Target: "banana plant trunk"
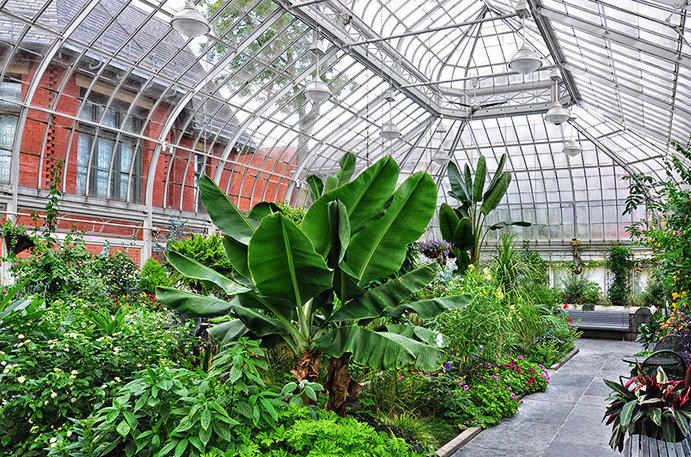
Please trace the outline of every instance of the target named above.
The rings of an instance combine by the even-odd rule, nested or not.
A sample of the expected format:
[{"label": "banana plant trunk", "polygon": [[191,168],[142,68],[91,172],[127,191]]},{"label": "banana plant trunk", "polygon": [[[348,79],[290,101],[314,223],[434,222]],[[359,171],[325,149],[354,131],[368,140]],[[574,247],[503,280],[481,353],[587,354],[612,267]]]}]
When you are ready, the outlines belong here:
[{"label": "banana plant trunk", "polygon": [[322,355],[319,351],[305,351],[297,360],[295,368],[289,372],[300,382],[306,379],[311,382],[318,382],[319,374],[321,365]]},{"label": "banana plant trunk", "polygon": [[340,357],[329,359],[327,376],[324,386],[328,393],[328,397],[326,409],[334,412],[341,416],[345,416],[345,410],[350,401],[357,400],[360,396],[363,389],[361,384],[351,378],[349,372],[350,353],[346,353]]}]

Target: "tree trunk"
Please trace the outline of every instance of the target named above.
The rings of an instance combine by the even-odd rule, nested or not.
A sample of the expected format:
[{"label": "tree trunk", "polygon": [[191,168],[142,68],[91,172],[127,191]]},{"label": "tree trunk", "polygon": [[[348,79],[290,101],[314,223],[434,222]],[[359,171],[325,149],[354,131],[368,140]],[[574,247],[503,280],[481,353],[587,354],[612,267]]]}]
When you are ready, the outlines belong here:
[{"label": "tree trunk", "polygon": [[310,352],[306,350],[299,358],[294,369],[290,371],[297,381],[300,382],[306,379],[311,382],[318,382],[320,368],[322,355],[319,351]]},{"label": "tree trunk", "polygon": [[338,358],[333,358],[329,360],[327,376],[325,383],[325,388],[328,392],[328,397],[326,409],[336,412],[339,416],[344,416],[346,407],[350,401],[355,400],[359,398],[363,388],[359,383],[351,378],[348,372],[348,368],[350,359],[350,354],[345,354]]}]

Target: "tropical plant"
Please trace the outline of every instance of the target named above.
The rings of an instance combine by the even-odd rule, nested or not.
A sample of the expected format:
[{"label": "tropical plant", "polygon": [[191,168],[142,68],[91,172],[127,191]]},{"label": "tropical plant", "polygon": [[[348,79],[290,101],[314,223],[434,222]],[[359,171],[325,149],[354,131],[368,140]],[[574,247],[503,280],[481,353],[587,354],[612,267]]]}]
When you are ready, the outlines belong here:
[{"label": "tropical plant", "polygon": [[155,258],[149,258],[141,269],[139,276],[139,280],[138,287],[147,293],[151,294],[155,293],[156,287],[168,285],[169,282],[166,270]]},{"label": "tropical plant", "polygon": [[528,222],[499,222],[487,228],[485,221],[489,214],[494,211],[505,195],[511,180],[511,173],[503,171],[506,160],[505,153],[500,159],[497,170],[485,190],[485,184],[488,177],[488,173],[484,156],[480,157],[475,167],[474,179],[470,167],[466,162],[463,176],[454,162],[450,162],[447,168],[447,173],[451,187],[450,195],[461,203],[460,207],[452,208],[444,202],[439,209],[439,221],[440,229],[443,239],[453,244],[452,254],[457,258],[458,271],[463,272],[470,263],[478,267],[480,250],[489,230],[495,230],[513,225],[520,226],[530,226]]},{"label": "tropical plant", "polygon": [[[167,252],[174,252],[194,260],[210,268],[227,277],[232,277],[233,273],[233,268],[231,263],[225,253],[222,237],[217,234],[206,235],[200,234],[195,234],[189,237],[180,239],[169,243],[167,247]],[[213,293],[219,295],[223,295],[223,289],[210,282],[196,279],[188,277],[182,274],[167,261],[164,265],[168,271],[171,284],[178,284],[190,289],[198,293],[207,294]]]},{"label": "tropical plant", "polygon": [[500,285],[507,294],[515,294],[523,291],[523,286],[533,281],[534,273],[532,266],[524,261],[520,253],[513,248],[513,244],[515,236],[505,231],[501,236],[497,248],[497,254],[492,262],[492,269]]},{"label": "tropical plant", "polygon": [[608,399],[609,402],[603,420],[608,425],[613,425],[610,443],[612,449],[622,450],[626,434],[639,434],[670,442],[677,442],[688,436],[691,416],[691,390],[688,383],[689,375],[682,381],[669,381],[662,367],[658,367],[654,377],[644,374],[639,365],[636,376],[623,385],[613,381],[604,381],[613,391]]},{"label": "tropical plant", "polygon": [[318,175],[309,175],[306,181],[310,189],[310,194],[313,202],[317,200],[326,193],[349,182],[353,175],[355,170],[356,160],[356,156],[351,153],[346,153],[339,161],[340,170],[336,175],[328,176],[327,175],[325,183]]},{"label": "tropical plant", "polygon": [[600,303],[602,294],[598,283],[581,278],[572,274],[570,279],[563,291],[561,297],[563,303],[576,304],[591,304]]},{"label": "tropical plant", "polygon": [[169,288],[156,289],[159,300],[185,315],[228,318],[210,329],[210,333],[223,344],[247,333],[263,339],[267,345],[283,339],[298,359],[292,372],[298,382],[304,380],[317,381],[323,353],[330,357],[326,386],[329,393],[327,408],[342,412],[348,398],[359,390],[348,374],[349,360],[378,369],[401,367],[411,364],[428,369],[438,368],[443,362],[443,337],[437,333],[421,327],[392,323],[374,328],[363,325],[383,315],[394,320],[412,311],[422,319],[431,319],[443,310],[457,308],[469,301],[462,295],[407,302],[412,292],[426,285],[436,275],[437,265],[427,265],[368,289],[367,285],[396,273],[404,261],[408,246],[424,232],[433,214],[436,200],[436,186],[428,174],[421,172],[411,175],[396,189],[399,169],[392,157],[385,157],[364,171],[354,180],[323,195],[309,209],[302,224],[298,226],[280,213],[253,209],[246,218],[210,178],[202,176],[199,181],[202,199],[212,220],[226,235],[223,242],[227,256],[239,276],[233,280],[181,254],[170,252],[168,262],[188,277],[211,282],[222,288],[231,299],[227,301]]},{"label": "tropical plant", "polygon": [[623,306],[628,305],[631,292],[631,270],[633,266],[633,259],[631,249],[625,246],[613,246],[610,251],[610,254],[607,260],[607,267],[613,275],[609,285],[608,294],[609,299],[612,305],[616,305]]}]

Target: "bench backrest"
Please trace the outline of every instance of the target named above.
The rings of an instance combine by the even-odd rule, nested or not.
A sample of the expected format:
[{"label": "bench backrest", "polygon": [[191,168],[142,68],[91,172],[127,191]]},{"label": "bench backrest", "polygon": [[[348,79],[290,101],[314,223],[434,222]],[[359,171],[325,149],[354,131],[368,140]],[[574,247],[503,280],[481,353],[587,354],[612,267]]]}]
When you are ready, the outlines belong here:
[{"label": "bench backrest", "polygon": [[573,310],[568,313],[573,320],[579,320],[583,322],[596,323],[614,323],[628,326],[630,321],[629,318],[629,313],[623,312],[593,311],[577,311]]}]

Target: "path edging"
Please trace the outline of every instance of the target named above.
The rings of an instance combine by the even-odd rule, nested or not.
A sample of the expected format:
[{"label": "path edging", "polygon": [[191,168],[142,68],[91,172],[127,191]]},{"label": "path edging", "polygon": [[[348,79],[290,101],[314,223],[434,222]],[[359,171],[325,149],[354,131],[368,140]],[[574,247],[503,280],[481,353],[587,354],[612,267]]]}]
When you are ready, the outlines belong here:
[{"label": "path edging", "polygon": [[[470,427],[459,434],[436,451],[436,455],[439,457],[450,457],[457,451],[465,446],[483,430],[481,427]],[[575,348],[566,354],[566,356],[561,361],[556,363],[549,367],[550,370],[557,370],[563,366],[579,352],[579,348]],[[519,400],[527,396],[529,394],[523,394],[518,398]]]}]

